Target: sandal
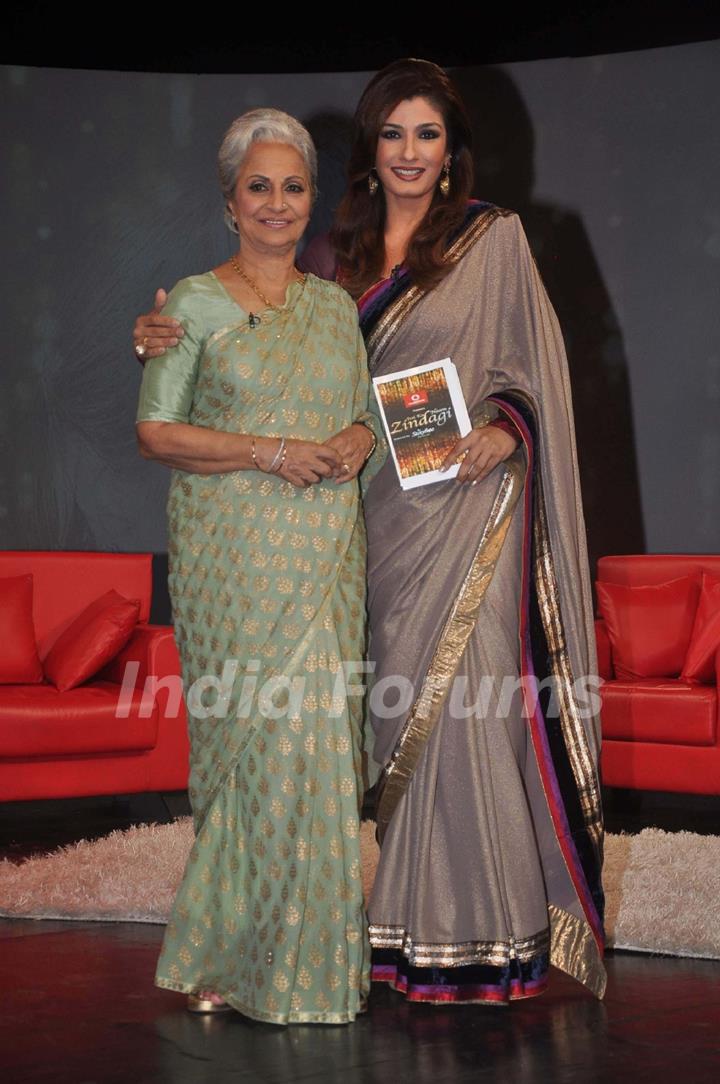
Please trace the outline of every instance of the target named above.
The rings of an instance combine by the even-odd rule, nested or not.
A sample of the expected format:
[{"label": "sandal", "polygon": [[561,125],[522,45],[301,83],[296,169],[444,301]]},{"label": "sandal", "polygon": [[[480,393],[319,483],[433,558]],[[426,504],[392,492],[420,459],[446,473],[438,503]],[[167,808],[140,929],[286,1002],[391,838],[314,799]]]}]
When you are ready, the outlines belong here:
[{"label": "sandal", "polygon": [[214,995],[208,991],[201,991],[196,994],[189,994],[187,1001],[187,1010],[192,1013],[205,1014],[221,1013],[233,1011],[232,1006],[224,1001],[217,1002],[213,1000]]}]

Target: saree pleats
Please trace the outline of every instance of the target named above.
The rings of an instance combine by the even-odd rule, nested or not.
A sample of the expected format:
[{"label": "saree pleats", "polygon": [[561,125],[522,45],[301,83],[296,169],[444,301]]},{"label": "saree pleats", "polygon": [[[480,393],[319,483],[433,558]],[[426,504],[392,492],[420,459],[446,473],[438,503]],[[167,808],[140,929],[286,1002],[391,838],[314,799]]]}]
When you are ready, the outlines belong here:
[{"label": "saree pleats", "polygon": [[480,606],[495,569],[524,480],[524,468],[514,456],[513,461],[508,464],[476,552],[440,635],[431,663],[424,677],[422,687],[389,761],[384,768],[377,800],[377,822],[380,844],[397,805],[407,788],[433,730],[437,723],[464,653],[477,621]]},{"label": "saree pleats", "polygon": [[450,356],[456,364],[471,416],[477,426],[499,413],[511,419],[522,439],[517,452],[475,487],[446,482],[402,493],[388,463],[367,487],[369,613],[376,688],[400,675],[412,688],[410,703],[393,712],[379,698],[371,699],[374,759],[380,767],[378,826],[383,845],[369,910],[374,978],[390,982],[411,1000],[504,1002],[542,992],[551,961],[602,996],[602,822],[597,774],[598,725],[593,702],[582,698],[595,669],[592,615],[566,365],[560,334],[516,217],[476,203],[447,254],[457,265],[439,286],[424,296],[402,279],[371,291],[359,304],[373,376]]}]

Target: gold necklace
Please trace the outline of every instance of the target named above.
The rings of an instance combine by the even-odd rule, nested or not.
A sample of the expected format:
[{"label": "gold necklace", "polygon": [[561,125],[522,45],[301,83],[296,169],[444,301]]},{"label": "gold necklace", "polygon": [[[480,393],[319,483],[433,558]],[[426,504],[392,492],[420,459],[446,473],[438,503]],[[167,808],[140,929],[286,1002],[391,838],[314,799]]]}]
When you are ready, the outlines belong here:
[{"label": "gold necklace", "polygon": [[[229,261],[234,270],[238,273],[267,307],[274,310],[279,307],[268,299],[266,295],[262,292],[254,281],[247,274],[241,267],[234,256],[231,256]],[[299,272],[297,268],[293,267],[293,274],[302,285],[305,281],[305,275]],[[251,313],[252,318],[255,315]]]}]

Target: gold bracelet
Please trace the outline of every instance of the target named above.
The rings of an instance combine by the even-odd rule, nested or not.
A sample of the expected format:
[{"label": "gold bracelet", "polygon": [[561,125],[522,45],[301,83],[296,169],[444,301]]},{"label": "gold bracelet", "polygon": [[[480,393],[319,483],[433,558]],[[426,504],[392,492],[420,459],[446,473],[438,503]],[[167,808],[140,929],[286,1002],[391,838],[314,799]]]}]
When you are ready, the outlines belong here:
[{"label": "gold bracelet", "polygon": [[366,462],[374,452],[377,446],[377,438],[373,430],[363,421],[359,421],[355,423],[363,426],[368,431],[372,438],[372,444],[363,461]]},{"label": "gold bracelet", "polygon": [[256,439],[253,435],[251,445],[251,453],[252,461],[256,469],[259,470],[261,469],[257,460],[256,455]]}]

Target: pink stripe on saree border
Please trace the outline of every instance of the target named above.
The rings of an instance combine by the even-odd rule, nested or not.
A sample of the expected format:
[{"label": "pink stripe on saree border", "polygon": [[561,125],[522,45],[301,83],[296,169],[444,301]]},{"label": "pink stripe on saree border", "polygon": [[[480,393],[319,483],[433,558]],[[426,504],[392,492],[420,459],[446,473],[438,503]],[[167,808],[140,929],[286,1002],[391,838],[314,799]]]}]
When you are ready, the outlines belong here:
[{"label": "pink stripe on saree border", "polygon": [[482,1001],[503,1004],[509,1001],[532,997],[542,993],[547,988],[548,980],[546,975],[539,979],[523,982],[518,979],[511,980],[507,989],[494,984],[444,984],[440,985],[408,983],[407,979],[399,974],[396,966],[372,965],[372,980],[390,983],[397,991],[406,995],[408,1001],[423,1002],[471,1003]]}]

